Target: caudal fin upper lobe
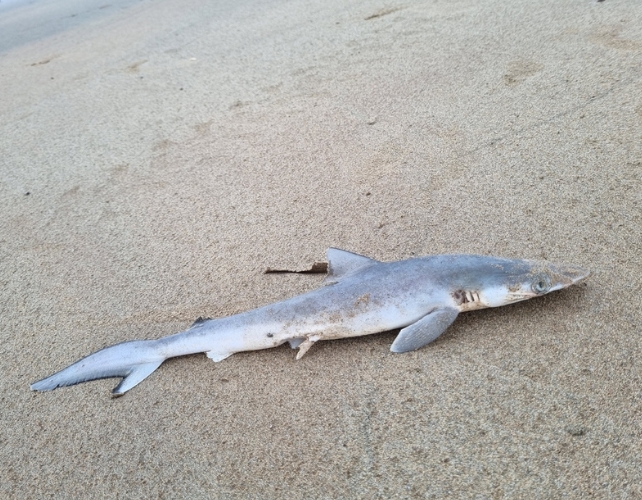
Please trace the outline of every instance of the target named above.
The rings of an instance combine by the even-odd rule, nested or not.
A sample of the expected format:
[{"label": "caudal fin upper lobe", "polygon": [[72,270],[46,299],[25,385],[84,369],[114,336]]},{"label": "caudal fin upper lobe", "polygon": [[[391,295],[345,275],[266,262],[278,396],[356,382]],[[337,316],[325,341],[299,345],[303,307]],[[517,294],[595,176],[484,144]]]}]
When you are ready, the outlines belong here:
[{"label": "caudal fin upper lobe", "polygon": [[158,351],[155,340],[143,340],[126,342],[114,345],[96,352],[82,359],[58,372],[31,385],[31,389],[37,391],[50,391],[59,387],[75,385],[80,383],[98,379],[123,377],[123,380],[111,391],[114,396],[122,395],[142,381],[158,368],[166,358]]}]

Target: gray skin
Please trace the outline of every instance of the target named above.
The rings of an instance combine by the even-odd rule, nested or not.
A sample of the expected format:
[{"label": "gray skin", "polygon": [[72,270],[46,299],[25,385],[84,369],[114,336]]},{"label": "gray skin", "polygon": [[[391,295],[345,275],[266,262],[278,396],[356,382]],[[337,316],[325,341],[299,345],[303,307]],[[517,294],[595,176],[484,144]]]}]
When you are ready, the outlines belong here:
[{"label": "gray skin", "polygon": [[142,381],[167,358],[202,352],[215,361],[220,361],[237,352],[272,348],[289,341],[292,348],[298,348],[297,360],[301,358],[315,342],[377,333],[401,328],[390,350],[399,353],[417,349],[433,341],[446,330],[460,312],[504,305],[542,295],[565,288],[586,278],[590,272],[580,268],[537,261],[507,259],[473,255],[441,255],[384,263],[331,247],[327,252],[329,267],[326,286],[290,299],[228,317],[197,321],[186,331],[159,339],[126,342],[103,349],[32,385],[32,390],[45,391],[100,378],[123,377],[122,381],[111,393],[116,396],[121,395]]}]

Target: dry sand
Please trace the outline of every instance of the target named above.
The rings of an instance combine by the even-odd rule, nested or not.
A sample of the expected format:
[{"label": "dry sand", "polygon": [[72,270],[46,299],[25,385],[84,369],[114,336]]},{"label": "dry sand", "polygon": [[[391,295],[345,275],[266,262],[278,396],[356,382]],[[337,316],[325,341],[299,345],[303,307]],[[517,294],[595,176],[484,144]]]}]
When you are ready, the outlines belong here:
[{"label": "dry sand", "polygon": [[[642,4],[639,0],[362,2],[281,0],[39,1],[0,7],[0,371],[1,375],[0,497],[9,498],[331,498],[639,498],[642,494],[642,228]],[[395,332],[317,345],[298,363],[289,347],[234,356],[216,365],[201,354],[170,360],[136,389],[114,401],[107,394],[117,381],[105,380],[43,394],[30,392],[28,384],[104,346],[128,339],[161,337],[187,327],[195,317],[228,315],[316,288],[321,276],[262,275],[265,267],[301,267],[322,259],[327,246],[336,246],[387,261],[431,253],[465,252],[565,261],[594,271],[586,285],[509,307],[464,314],[434,345],[402,356],[388,352]]]}]

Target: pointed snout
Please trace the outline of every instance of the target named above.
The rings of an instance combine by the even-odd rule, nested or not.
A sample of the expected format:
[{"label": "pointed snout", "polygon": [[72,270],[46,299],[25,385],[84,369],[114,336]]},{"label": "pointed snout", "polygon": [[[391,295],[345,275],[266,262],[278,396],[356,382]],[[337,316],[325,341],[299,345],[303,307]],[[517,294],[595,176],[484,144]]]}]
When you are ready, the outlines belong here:
[{"label": "pointed snout", "polygon": [[580,283],[590,275],[590,271],[580,267],[568,265],[562,265],[556,264],[551,266],[553,270],[558,276],[560,283],[560,288],[565,288],[572,285]]}]

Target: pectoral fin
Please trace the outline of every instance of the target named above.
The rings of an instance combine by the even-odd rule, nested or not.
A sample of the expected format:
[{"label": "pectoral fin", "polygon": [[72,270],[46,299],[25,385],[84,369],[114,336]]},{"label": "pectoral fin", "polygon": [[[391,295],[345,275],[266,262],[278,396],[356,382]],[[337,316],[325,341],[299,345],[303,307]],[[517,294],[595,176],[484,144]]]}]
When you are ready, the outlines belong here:
[{"label": "pectoral fin", "polygon": [[400,353],[415,350],[431,342],[440,336],[456,318],[460,312],[457,309],[448,307],[435,310],[414,323],[402,329],[396,338],[391,347],[392,352]]}]

